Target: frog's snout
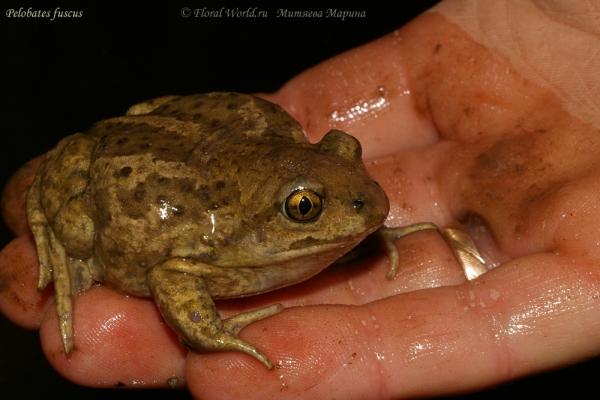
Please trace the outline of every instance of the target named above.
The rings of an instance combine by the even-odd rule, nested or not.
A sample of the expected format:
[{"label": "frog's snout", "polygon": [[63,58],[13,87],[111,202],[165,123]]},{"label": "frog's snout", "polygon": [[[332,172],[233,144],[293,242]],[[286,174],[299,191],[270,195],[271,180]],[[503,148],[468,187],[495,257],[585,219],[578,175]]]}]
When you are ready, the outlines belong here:
[{"label": "frog's snout", "polygon": [[374,180],[372,183],[363,189],[368,189],[357,193],[353,196],[347,204],[348,212],[358,214],[364,218],[366,226],[377,226],[383,223],[389,212],[389,201],[384,191]]}]

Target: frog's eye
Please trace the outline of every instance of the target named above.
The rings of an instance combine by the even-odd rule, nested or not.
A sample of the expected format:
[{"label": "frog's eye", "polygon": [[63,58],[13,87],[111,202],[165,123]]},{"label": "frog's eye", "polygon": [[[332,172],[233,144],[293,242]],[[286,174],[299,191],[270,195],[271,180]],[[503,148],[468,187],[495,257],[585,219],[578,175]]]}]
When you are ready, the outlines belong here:
[{"label": "frog's eye", "polygon": [[322,208],[322,201],[321,197],[311,190],[301,189],[294,192],[285,200],[284,207],[286,215],[290,218],[297,221],[307,221],[316,217],[320,212]]}]

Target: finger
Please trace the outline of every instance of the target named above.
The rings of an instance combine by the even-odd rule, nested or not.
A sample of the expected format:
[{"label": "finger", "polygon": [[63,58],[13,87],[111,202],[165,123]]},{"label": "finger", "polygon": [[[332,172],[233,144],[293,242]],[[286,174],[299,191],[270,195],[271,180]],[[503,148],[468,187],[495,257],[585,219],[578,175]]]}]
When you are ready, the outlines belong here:
[{"label": "finger", "polygon": [[74,348],[70,356],[65,356],[55,307],[51,307],[45,315],[40,334],[43,351],[54,368],[67,379],[84,386],[141,388],[162,387],[185,387],[184,366],[187,350],[179,344],[176,336],[164,322],[154,302],[149,299],[142,299],[125,296],[103,286],[93,286],[90,290],[76,297],[73,319],[74,339]]},{"label": "finger", "polygon": [[280,105],[300,122],[312,142],[318,141],[325,133],[332,129],[339,129],[355,136],[363,145],[363,159],[368,160],[410,149],[419,149],[436,143],[438,139],[438,131],[424,112],[415,112],[415,98],[410,78],[406,72],[404,62],[395,54],[401,54],[401,33],[395,32],[383,38],[332,58],[292,79],[276,93],[272,95],[262,95],[267,99]]},{"label": "finger", "polygon": [[[188,366],[189,387],[193,394],[211,397],[223,390],[231,390],[238,395],[249,387],[258,387],[245,398],[264,398],[276,395],[284,397],[323,398],[327,396],[385,398],[428,396],[454,393],[481,388],[555,365],[576,361],[593,354],[598,349],[587,340],[597,335],[587,329],[595,319],[593,309],[599,305],[597,283],[584,268],[577,268],[568,259],[545,255],[518,260],[490,272],[476,281],[457,286],[425,290],[388,298],[365,306],[317,306],[290,309],[241,331],[244,339],[260,345],[275,362],[276,372],[261,371],[261,365],[248,358],[242,359],[235,354],[191,356]],[[227,371],[236,375],[236,385],[227,385],[221,378]],[[564,338],[581,337],[576,343],[566,343]],[[555,302],[555,294],[561,294],[563,301]],[[570,282],[558,288],[556,282]],[[568,284],[577,283],[575,291]],[[560,264],[563,268],[551,268]]]},{"label": "finger", "polygon": [[18,169],[10,178],[4,188],[0,202],[3,219],[11,231],[16,235],[23,235],[29,233],[29,228],[27,224],[25,200],[30,187],[31,187],[36,172],[44,156],[42,155],[31,160]]},{"label": "finger", "polygon": [[[415,397],[456,393],[485,387],[544,369],[549,364],[562,365],[590,357],[598,348],[587,344],[598,336],[589,327],[595,324],[595,310],[599,304],[597,284],[587,268],[579,267],[567,258],[548,255],[540,255],[517,260],[487,274],[479,280],[457,286],[414,292],[381,300],[361,307],[343,306],[318,306],[288,309],[278,315],[243,330],[244,339],[260,345],[276,365],[275,373],[270,373],[248,357],[239,357],[235,354],[192,355],[188,364],[189,388],[197,396],[239,395],[258,384],[255,398],[278,396],[320,398],[331,396],[333,389],[336,397],[380,398]],[[236,370],[236,385],[232,387],[219,378],[224,374]],[[565,338],[579,338],[575,344]],[[562,301],[555,301],[558,293]],[[332,388],[327,382],[335,382]]]},{"label": "finger", "polygon": [[22,235],[12,240],[0,253],[0,312],[14,323],[22,327],[30,329],[39,329],[44,314],[53,302],[53,292],[50,287],[40,293],[36,290],[39,273],[39,264],[33,238],[31,235]]}]

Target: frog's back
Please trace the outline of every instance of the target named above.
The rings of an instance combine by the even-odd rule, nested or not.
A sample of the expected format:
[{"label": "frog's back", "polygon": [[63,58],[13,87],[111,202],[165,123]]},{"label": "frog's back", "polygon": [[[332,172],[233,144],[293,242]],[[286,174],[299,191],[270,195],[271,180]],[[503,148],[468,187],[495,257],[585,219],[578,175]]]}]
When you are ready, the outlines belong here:
[{"label": "frog's back", "polygon": [[[253,96],[236,93],[221,93],[220,92],[179,97],[175,97],[145,114],[112,118],[98,122],[88,131],[88,135],[101,141],[113,136],[117,145],[111,149],[115,155],[126,152],[130,154],[154,148],[158,156],[165,152],[163,143],[154,141],[163,137],[167,143],[177,139],[185,140],[197,146],[201,141],[226,142],[230,139],[255,138],[274,140],[291,140],[295,142],[306,142],[301,126],[279,106]],[[108,142],[102,145],[104,150],[112,144]],[[129,143],[133,137],[139,142]],[[180,149],[176,153],[182,153]]]},{"label": "frog's back", "polygon": [[[218,262],[216,252],[241,239],[244,210],[240,206],[240,196],[249,191],[254,179],[243,178],[244,173],[265,167],[258,165],[272,148],[308,144],[299,124],[278,106],[252,96],[233,93],[212,93],[177,98],[159,106],[147,114],[121,117],[98,122],[87,134],[98,141],[89,170],[89,185],[87,189],[88,213],[94,217],[96,236],[95,264],[114,267],[97,269],[96,278],[131,294],[147,295],[145,270],[170,257],[184,257],[198,259],[210,264]],[[125,242],[128,251],[122,252]],[[215,231],[215,220],[219,228]]]}]

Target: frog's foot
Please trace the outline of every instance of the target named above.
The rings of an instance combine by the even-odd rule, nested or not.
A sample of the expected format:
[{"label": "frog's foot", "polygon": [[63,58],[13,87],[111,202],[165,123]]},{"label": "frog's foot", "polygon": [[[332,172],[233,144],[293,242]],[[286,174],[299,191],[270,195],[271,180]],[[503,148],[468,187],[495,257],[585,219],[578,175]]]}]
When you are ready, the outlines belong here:
[{"label": "frog's foot", "polygon": [[395,241],[409,234],[424,230],[439,230],[435,224],[427,222],[425,223],[419,223],[401,227],[391,228],[383,226],[374,233],[374,239],[378,241],[381,248],[388,255],[390,267],[386,276],[390,280],[396,276],[399,265],[399,255],[395,245]]},{"label": "frog's foot", "polygon": [[249,324],[280,312],[283,308],[280,303],[256,310],[244,313],[222,320],[209,293],[208,286],[204,279],[196,275],[166,268],[177,268],[176,263],[184,260],[169,260],[163,264],[153,267],[148,274],[148,283],[161,312],[168,325],[177,333],[184,344],[197,350],[206,352],[231,350],[243,352],[254,357],[265,365],[268,369],[272,369],[273,365],[261,351],[238,337],[239,331]]},{"label": "frog's foot", "polygon": [[58,241],[51,229],[42,229],[37,227],[34,233],[38,247],[38,251],[40,262],[40,276],[37,290],[42,291],[48,283],[54,281],[55,295],[57,311],[65,354],[69,355],[73,347],[72,314],[73,299],[76,294],[88,290],[93,281],[86,262],[82,260],[74,259],[68,256],[64,248]]},{"label": "frog's foot", "polygon": [[27,199],[28,221],[35,238],[40,266],[40,273],[38,283],[38,291],[42,291],[50,282],[54,281],[56,304],[64,350],[67,355],[71,352],[73,345],[72,316],[72,307],[73,295],[86,290],[92,285],[92,278],[86,262],[71,258],[67,255],[65,249],[57,239],[49,225],[39,203],[39,175],[35,180]]}]

